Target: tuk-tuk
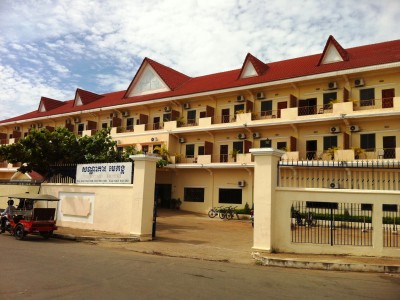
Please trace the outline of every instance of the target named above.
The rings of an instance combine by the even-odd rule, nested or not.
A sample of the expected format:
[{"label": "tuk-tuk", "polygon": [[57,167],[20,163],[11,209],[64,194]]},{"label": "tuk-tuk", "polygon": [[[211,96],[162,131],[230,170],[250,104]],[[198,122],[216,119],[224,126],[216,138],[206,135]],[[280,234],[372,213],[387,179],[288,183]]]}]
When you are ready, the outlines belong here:
[{"label": "tuk-tuk", "polygon": [[43,238],[48,239],[57,228],[56,223],[56,205],[48,205],[60,200],[58,198],[51,195],[24,193],[26,194],[19,194],[8,196],[9,200],[14,200],[15,206],[19,200],[19,202],[15,210],[14,215],[8,215],[8,222],[6,230],[10,232],[10,234],[15,236],[16,239],[21,240],[27,235],[33,233],[39,233]]}]

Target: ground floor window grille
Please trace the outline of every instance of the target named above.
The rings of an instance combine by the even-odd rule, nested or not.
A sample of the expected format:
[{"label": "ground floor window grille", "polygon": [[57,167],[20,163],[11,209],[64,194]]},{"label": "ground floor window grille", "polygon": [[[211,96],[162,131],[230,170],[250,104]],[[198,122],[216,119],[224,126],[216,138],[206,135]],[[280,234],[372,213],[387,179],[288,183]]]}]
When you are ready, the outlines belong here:
[{"label": "ground floor window grille", "polygon": [[373,204],[367,204],[347,203],[325,202],[297,201],[292,204],[290,215],[291,217],[291,242],[296,243],[304,243],[336,245],[372,246],[372,214]]},{"label": "ground floor window grille", "polygon": [[383,230],[383,243],[384,247],[400,247],[400,232],[398,232],[400,228],[400,214],[399,205],[391,204],[382,204],[383,216],[382,220]]}]

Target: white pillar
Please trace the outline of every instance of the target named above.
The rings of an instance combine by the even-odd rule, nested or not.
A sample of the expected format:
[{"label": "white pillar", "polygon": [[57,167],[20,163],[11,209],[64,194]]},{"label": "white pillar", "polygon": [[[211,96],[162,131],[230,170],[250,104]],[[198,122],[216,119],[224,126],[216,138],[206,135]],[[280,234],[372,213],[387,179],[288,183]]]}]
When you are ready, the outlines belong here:
[{"label": "white pillar", "polygon": [[256,250],[271,252],[273,250],[274,236],[273,226],[274,220],[274,216],[275,190],[277,186],[278,167],[278,161],[285,151],[278,150],[271,148],[258,148],[249,150],[254,156],[255,167],[254,174],[254,226],[253,249]]},{"label": "white pillar", "polygon": [[154,207],[155,179],[156,175],[156,162],[161,158],[157,157],[144,155],[131,155],[130,157],[134,162],[134,176],[133,180],[134,190],[134,197],[132,201],[131,216],[131,224],[130,233],[139,236],[141,240],[152,240],[153,211]]}]

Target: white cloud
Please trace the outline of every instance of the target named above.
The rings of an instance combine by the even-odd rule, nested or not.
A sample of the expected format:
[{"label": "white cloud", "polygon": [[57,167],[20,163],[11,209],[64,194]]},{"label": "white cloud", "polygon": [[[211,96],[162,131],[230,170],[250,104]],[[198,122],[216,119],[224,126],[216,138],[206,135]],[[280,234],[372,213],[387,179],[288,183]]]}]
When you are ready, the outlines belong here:
[{"label": "white cloud", "polygon": [[[1,0],[0,5],[0,26],[2,33],[0,40],[1,63],[12,68],[20,77],[36,76],[35,80],[40,83],[53,82],[50,89],[41,89],[45,96],[57,98],[57,89],[63,92],[66,87],[71,87],[70,95],[74,93],[77,85],[96,92],[109,92],[126,88],[144,57],[148,57],[191,76],[196,76],[240,68],[248,51],[265,62],[287,59],[321,52],[328,37],[331,33],[345,48],[399,38],[394,28],[399,28],[400,5],[397,0],[387,0],[379,2],[368,0],[327,1],[323,0],[303,0],[300,4],[291,0],[272,0],[268,1],[246,0],[183,1],[173,0],[156,0],[152,1],[138,0],[27,0],[23,1]],[[0,86],[0,94],[8,87]],[[33,67],[30,75],[24,72]]]}]

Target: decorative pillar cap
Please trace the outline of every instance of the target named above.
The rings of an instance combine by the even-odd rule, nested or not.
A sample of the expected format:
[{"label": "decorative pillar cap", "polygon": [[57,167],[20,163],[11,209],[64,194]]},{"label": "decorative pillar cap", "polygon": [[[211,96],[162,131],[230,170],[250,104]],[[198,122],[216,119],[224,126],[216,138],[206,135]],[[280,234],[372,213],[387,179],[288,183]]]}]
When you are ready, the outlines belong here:
[{"label": "decorative pillar cap", "polygon": [[249,150],[252,155],[257,156],[273,156],[280,157],[286,152],[284,151],[272,148],[253,148]]},{"label": "decorative pillar cap", "polygon": [[129,158],[134,161],[152,161],[156,162],[161,159],[159,158],[161,157],[157,156],[144,154],[137,154],[135,155],[130,155]]}]

